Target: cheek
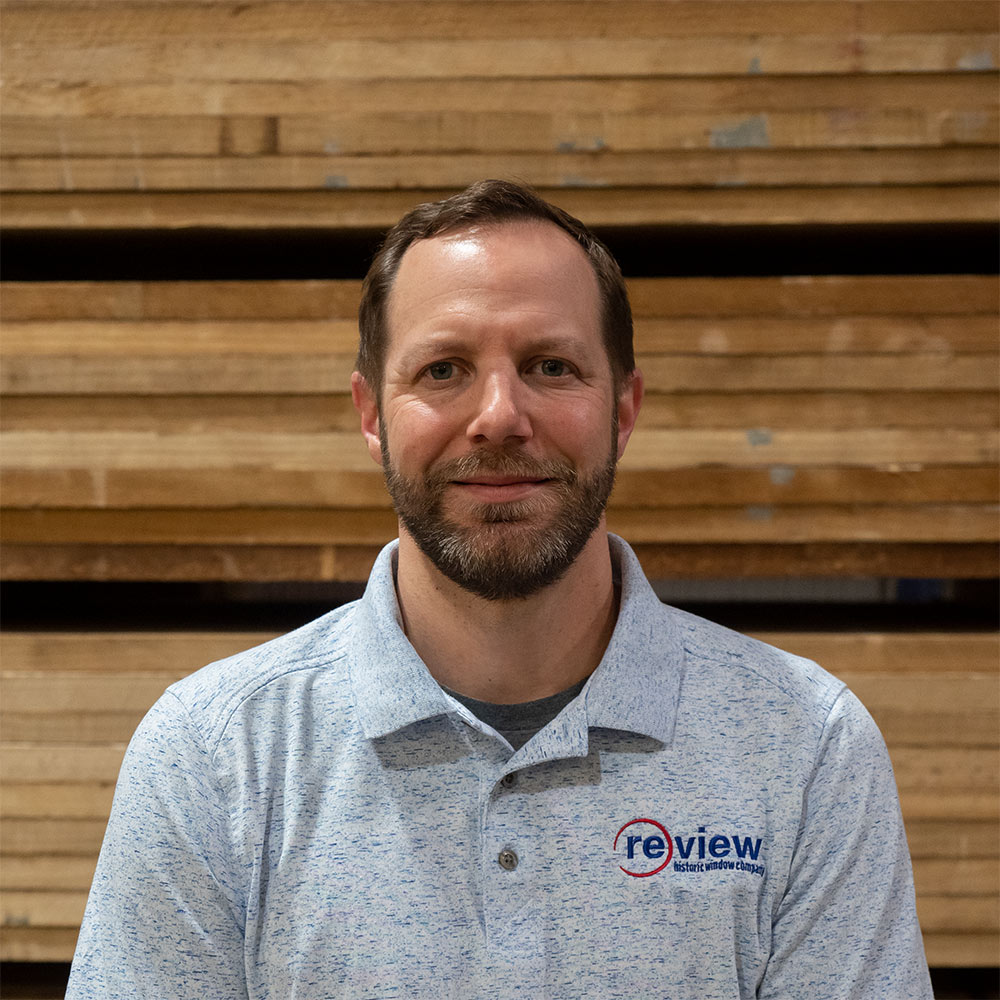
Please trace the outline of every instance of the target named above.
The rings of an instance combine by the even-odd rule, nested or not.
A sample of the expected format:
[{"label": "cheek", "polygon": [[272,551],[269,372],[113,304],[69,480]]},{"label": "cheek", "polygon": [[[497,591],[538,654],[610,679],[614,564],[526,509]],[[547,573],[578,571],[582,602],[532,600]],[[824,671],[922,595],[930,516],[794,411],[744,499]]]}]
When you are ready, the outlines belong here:
[{"label": "cheek", "polygon": [[455,439],[457,432],[453,424],[442,412],[416,400],[397,403],[387,408],[384,425],[386,429],[389,450],[395,467],[401,471],[409,467],[422,467],[437,459]]},{"label": "cheek", "polygon": [[598,404],[588,400],[580,406],[563,408],[558,420],[551,423],[547,437],[558,448],[574,458],[579,464],[604,464],[611,447],[613,415],[609,405]]}]

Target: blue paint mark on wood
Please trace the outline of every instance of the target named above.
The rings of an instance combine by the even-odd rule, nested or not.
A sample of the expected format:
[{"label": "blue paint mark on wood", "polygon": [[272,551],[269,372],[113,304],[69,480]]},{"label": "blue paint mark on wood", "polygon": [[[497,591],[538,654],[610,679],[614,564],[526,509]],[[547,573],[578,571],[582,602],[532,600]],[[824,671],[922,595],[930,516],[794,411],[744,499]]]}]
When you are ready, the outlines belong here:
[{"label": "blue paint mark on wood", "polygon": [[987,71],[995,68],[995,64],[992,53],[988,50],[983,50],[979,51],[972,51],[964,53],[957,62],[957,68],[960,70],[971,71]]},{"label": "blue paint mark on wood", "polygon": [[558,142],[556,148],[559,153],[585,152],[599,152],[608,148],[605,141],[602,137],[596,136],[588,140],[576,141],[578,140],[562,140]]},{"label": "blue paint mark on wood", "polygon": [[740,121],[713,128],[710,133],[710,143],[713,148],[728,149],[761,148],[771,148],[767,115],[761,114],[749,117]]}]

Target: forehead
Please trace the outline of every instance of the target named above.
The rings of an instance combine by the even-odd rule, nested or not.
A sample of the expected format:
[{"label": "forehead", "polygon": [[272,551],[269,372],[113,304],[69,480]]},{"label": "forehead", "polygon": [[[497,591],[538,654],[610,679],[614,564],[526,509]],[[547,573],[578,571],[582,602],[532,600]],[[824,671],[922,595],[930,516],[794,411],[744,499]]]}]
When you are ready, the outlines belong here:
[{"label": "forehead", "polygon": [[498,322],[547,313],[599,334],[601,306],[598,282],[586,253],[570,235],[551,222],[531,220],[457,230],[411,244],[403,256],[390,293],[387,314],[390,343],[394,337],[427,323],[440,323],[450,317],[476,317]]}]

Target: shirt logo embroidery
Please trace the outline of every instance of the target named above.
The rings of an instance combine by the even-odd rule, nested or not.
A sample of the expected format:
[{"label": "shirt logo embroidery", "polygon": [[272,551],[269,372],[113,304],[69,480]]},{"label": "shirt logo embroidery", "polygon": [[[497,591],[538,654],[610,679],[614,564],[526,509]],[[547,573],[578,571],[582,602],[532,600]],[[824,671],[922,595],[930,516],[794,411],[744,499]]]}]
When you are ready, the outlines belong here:
[{"label": "shirt logo embroidery", "polygon": [[[648,833],[645,837],[642,832],[633,832],[625,836],[624,845],[626,858],[630,860],[636,859],[637,851],[647,859],[657,860],[665,856],[664,860],[649,870],[635,870],[619,865],[620,870],[633,877],[648,877],[656,874],[669,864],[673,854],[673,841],[667,829],[657,821],[647,818],[636,818],[623,825],[616,834],[613,848],[617,853],[619,841],[624,831],[640,824],[655,827],[660,833]],[[641,857],[638,862],[642,867]]]},{"label": "shirt logo embroidery", "polygon": [[672,870],[677,873],[700,873],[732,870],[746,872],[763,877],[766,872],[765,864],[758,863],[763,839],[740,835],[706,834],[706,826],[699,826],[696,836],[672,836],[663,824],[648,817],[634,819],[624,824],[615,835],[613,849],[617,857],[624,861],[618,867],[627,875],[639,878],[651,877],[668,867],[676,852],[679,859],[673,862]]}]

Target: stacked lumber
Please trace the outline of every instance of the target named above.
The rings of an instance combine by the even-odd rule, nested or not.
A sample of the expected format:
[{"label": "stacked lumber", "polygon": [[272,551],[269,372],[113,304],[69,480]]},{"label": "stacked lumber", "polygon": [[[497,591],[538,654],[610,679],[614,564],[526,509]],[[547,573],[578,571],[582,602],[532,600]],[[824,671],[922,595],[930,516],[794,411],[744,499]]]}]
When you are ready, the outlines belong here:
[{"label": "stacked lumber", "polygon": [[8,0],[4,3],[3,214],[8,227],[324,226],[386,227],[413,204],[491,175],[528,181],[591,224],[989,221],[995,216],[997,8],[990,0],[669,0],[514,0],[510,2],[382,0],[120,3],[109,0]]},{"label": "stacked lumber", "polygon": [[[877,575],[974,577],[994,575],[997,533],[996,283],[977,276],[633,280],[637,351],[649,395],[623,464],[609,514],[609,525],[634,543],[651,576]],[[9,283],[4,288],[2,451],[4,572],[8,579],[358,580],[365,577],[376,550],[395,535],[395,521],[379,470],[367,454],[347,392],[356,344],[357,281]]]},{"label": "stacked lumber", "polygon": [[[0,746],[0,775],[4,783],[2,833],[2,956],[10,960],[58,961],[70,959],[111,803],[113,789],[125,744],[145,710],[168,685],[200,665],[272,637],[253,633],[8,633],[3,639],[3,742]],[[919,911],[929,962],[935,966],[993,965],[1000,942],[998,835],[998,756],[1000,717],[997,637],[987,634],[914,633],[863,634],[765,633],[759,638],[821,661],[862,697],[885,734],[895,769],[914,866]]]},{"label": "stacked lumber", "polygon": [[[487,176],[519,178],[591,225],[634,234],[658,226],[691,226],[800,226],[846,234],[860,224],[976,229],[996,220],[998,11],[993,0],[304,0],[0,0],[3,85],[0,95],[0,218],[4,227],[53,241],[68,230],[139,233],[192,227],[265,232],[381,230],[410,208]],[[616,484],[608,525],[633,543],[650,577],[991,577],[997,575],[997,282],[980,274],[633,279],[629,283],[648,398]],[[356,345],[357,281],[62,281],[43,273],[3,285],[0,357],[3,579],[15,581],[361,581],[396,525],[380,473],[364,449],[347,391]],[[71,955],[124,746],[144,712],[167,685],[202,664],[268,638],[258,633],[52,632],[4,634],[1,683],[0,958],[65,962]],[[761,638],[816,659],[851,684],[884,730],[894,762],[915,867],[920,917],[932,966],[995,965],[998,946],[997,640],[985,634],[906,633],[770,633]]]}]

